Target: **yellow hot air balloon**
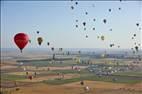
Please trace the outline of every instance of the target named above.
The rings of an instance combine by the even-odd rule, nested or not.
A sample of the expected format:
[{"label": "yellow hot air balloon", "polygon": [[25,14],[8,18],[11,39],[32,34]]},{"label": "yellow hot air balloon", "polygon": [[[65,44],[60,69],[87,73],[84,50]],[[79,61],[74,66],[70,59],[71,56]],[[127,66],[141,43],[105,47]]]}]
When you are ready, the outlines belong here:
[{"label": "yellow hot air balloon", "polygon": [[43,38],[42,37],[38,37],[37,40],[39,45],[41,45],[42,41],[43,43]]}]

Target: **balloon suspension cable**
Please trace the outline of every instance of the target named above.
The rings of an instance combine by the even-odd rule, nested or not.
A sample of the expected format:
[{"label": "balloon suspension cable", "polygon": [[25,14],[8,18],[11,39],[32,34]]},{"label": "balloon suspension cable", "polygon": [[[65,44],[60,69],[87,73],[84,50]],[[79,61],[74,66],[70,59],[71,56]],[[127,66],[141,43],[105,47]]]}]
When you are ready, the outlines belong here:
[{"label": "balloon suspension cable", "polygon": [[20,50],[21,52],[22,54],[22,50]]}]

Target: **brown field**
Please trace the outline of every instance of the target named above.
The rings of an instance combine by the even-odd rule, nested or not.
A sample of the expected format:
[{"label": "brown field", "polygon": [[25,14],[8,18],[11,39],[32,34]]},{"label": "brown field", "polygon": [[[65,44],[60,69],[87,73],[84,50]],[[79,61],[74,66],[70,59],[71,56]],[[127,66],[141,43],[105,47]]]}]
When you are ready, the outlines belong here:
[{"label": "brown field", "polygon": [[[13,94],[142,94],[142,83],[130,85],[126,84],[116,84],[107,82],[91,81],[85,81],[85,85],[83,86],[81,86],[79,82],[71,83],[72,84],[58,85],[51,85],[40,83],[34,84],[23,86],[21,86],[19,91],[16,91],[15,88],[11,89],[12,93]],[[85,86],[88,86],[90,89],[90,91],[86,92],[84,89]]]},{"label": "brown field", "polygon": [[[59,78],[60,76],[54,74],[52,75],[46,75],[39,77],[38,74],[46,74],[47,71],[44,70],[48,70],[46,69],[50,68],[50,70],[69,70],[73,67],[69,66],[63,67],[50,67],[44,66],[46,67],[40,67],[37,69],[36,68],[35,66],[22,66],[20,72],[19,69],[18,71],[19,67],[15,65],[18,63],[14,60],[4,60],[6,61],[2,61],[0,65],[2,71],[7,72],[6,74],[16,75],[20,76],[21,75],[25,75],[25,71],[22,70],[22,68],[27,68],[25,69],[30,70],[29,73],[29,74],[33,75],[35,70],[37,70],[37,74],[37,77],[32,79],[32,80],[27,79],[17,80],[17,87],[21,88],[17,91],[13,81],[4,81],[0,84],[3,86],[3,90],[7,90],[11,92],[10,94],[142,94],[142,83],[130,84],[115,83],[99,81],[84,81],[85,83],[84,87],[80,85],[80,82],[75,82],[67,84],[57,85],[51,85],[43,83],[41,83],[41,81],[46,80],[50,80]],[[66,74],[64,75],[64,79],[68,79],[78,77],[81,75],[75,73],[73,74]],[[33,57],[31,56],[27,57],[31,59],[34,58],[40,58],[40,60],[42,56],[38,55]],[[86,92],[84,89],[85,86],[87,86],[91,89],[90,90]],[[87,66],[83,67],[80,66],[81,69],[85,69],[86,67]],[[96,61],[92,63],[97,63]],[[46,56],[43,57],[46,58]]]}]

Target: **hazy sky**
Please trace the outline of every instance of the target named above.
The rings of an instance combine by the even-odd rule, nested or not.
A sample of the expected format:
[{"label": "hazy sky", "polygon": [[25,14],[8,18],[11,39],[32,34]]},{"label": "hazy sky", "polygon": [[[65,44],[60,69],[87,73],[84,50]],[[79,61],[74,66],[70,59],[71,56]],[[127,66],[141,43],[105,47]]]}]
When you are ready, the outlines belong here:
[{"label": "hazy sky", "polygon": [[[1,4],[1,48],[17,48],[14,43],[13,38],[16,33],[23,32],[28,34],[30,38],[32,43],[28,44],[26,48],[38,48],[37,39],[39,36],[43,37],[43,44],[39,48],[47,48],[47,42],[51,42],[51,46],[57,47],[70,48],[109,48],[109,43],[114,43],[116,46],[119,45],[123,48],[130,48],[134,46],[134,42],[140,43],[141,41],[142,34],[139,28],[142,24],[142,1],[121,1],[123,2],[117,1],[78,1],[78,5],[75,5],[75,1],[71,2],[72,1],[3,1]],[[105,41],[101,41],[100,39],[97,39],[97,37],[102,35],[106,36],[105,37]],[[84,31],[84,27],[82,23],[85,21],[86,23],[86,31]],[[136,33],[137,34],[136,38],[133,40],[130,38]],[[103,19],[107,20],[106,24],[103,23]],[[40,35],[36,33],[37,30],[40,31]],[[136,26],[136,23],[140,23],[139,27]],[[71,6],[75,6],[72,11]],[[95,27],[95,31],[92,30],[93,27]],[[85,38],[86,34],[88,35],[88,38]],[[75,27],[76,23],[78,26],[78,28]],[[88,15],[84,14],[88,11]],[[96,20],[95,22],[93,21],[94,17]],[[112,32],[108,30],[112,28]],[[118,9],[120,6],[121,10]],[[77,18],[78,22],[75,21]],[[111,12],[108,10],[111,9]]]}]

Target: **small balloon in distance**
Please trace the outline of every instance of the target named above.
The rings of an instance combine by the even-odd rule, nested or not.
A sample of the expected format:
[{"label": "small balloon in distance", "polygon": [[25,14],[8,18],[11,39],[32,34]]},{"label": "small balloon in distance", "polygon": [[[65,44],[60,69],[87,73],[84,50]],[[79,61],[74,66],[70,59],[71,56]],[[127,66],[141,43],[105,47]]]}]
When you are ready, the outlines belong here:
[{"label": "small balloon in distance", "polygon": [[83,29],[86,30],[86,28]]},{"label": "small balloon in distance", "polygon": [[88,15],[88,12],[85,12],[86,15]]},{"label": "small balloon in distance", "polygon": [[105,37],[103,36],[101,36],[101,40],[104,41],[105,39]]},{"label": "small balloon in distance", "polygon": [[39,31],[37,31],[37,34],[39,34]]},{"label": "small balloon in distance", "polygon": [[95,27],[92,29],[95,30]]},{"label": "small balloon in distance", "polygon": [[87,25],[86,24],[86,22],[83,22],[83,26]]},{"label": "small balloon in distance", "polygon": [[111,12],[111,9],[109,9],[109,12]]},{"label": "small balloon in distance", "polygon": [[50,42],[47,42],[48,47],[50,44]]},{"label": "small balloon in distance", "polygon": [[75,21],[78,22],[78,20]]},{"label": "small balloon in distance", "polygon": [[135,49],[138,53],[139,47],[138,46],[135,46]]},{"label": "small balloon in distance", "polygon": [[112,29],[109,29],[109,31],[112,31]]},{"label": "small balloon in distance", "polygon": [[78,25],[75,25],[76,28],[78,28]]},{"label": "small balloon in distance", "polygon": [[51,50],[54,51],[54,47],[52,47]]},{"label": "small balloon in distance", "polygon": [[135,34],[132,36],[136,37],[136,34]]},{"label": "small balloon in distance", "polygon": [[74,8],[72,5],[71,7],[72,11]]},{"label": "small balloon in distance", "polygon": [[96,21],[95,17],[93,20],[94,21]]},{"label": "small balloon in distance", "polygon": [[41,45],[43,41],[43,38],[42,37],[38,37],[37,40],[38,44]]},{"label": "small balloon in distance", "polygon": [[62,51],[63,49],[64,48],[59,48],[59,51]]},{"label": "small balloon in distance", "polygon": [[137,28],[139,25],[139,23],[136,23]]},{"label": "small balloon in distance", "polygon": [[105,19],[103,19],[103,21],[106,25],[107,20]]},{"label": "small balloon in distance", "polygon": [[121,10],[120,6],[118,9]]},{"label": "small balloon in distance", "polygon": [[131,38],[134,39],[134,37]]},{"label": "small balloon in distance", "polygon": [[75,2],[76,5],[78,5],[78,2]]}]

